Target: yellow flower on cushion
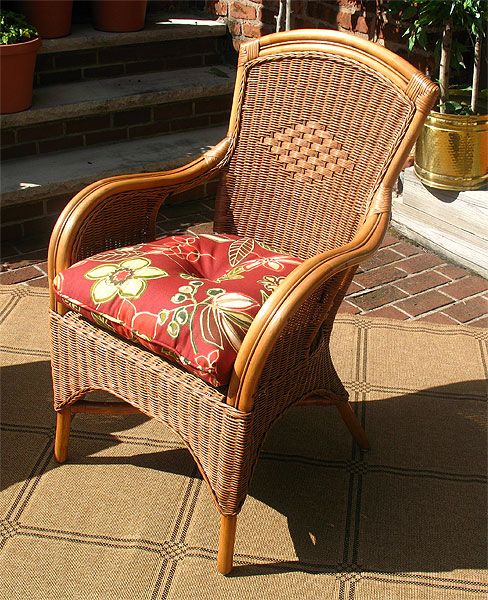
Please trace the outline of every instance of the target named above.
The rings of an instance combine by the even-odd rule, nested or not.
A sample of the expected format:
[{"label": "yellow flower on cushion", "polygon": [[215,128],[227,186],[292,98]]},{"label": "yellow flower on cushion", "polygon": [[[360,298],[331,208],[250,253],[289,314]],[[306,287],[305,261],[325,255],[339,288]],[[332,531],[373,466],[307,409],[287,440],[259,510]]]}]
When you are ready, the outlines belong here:
[{"label": "yellow flower on cushion", "polygon": [[150,266],[151,261],[145,258],[139,257],[127,259],[117,264],[105,264],[95,267],[85,274],[86,279],[97,280],[90,290],[90,295],[93,302],[97,304],[103,303],[111,300],[118,295],[123,298],[136,299],[142,295],[147,286],[146,279],[154,279],[168,276],[167,272],[156,267]]}]

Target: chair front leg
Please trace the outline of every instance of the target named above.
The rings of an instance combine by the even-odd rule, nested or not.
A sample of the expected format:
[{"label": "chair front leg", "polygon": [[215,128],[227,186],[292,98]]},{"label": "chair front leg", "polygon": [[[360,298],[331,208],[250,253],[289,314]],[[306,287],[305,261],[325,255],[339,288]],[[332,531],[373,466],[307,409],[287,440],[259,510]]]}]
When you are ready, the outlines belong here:
[{"label": "chair front leg", "polygon": [[68,457],[68,448],[72,414],[70,406],[56,413],[56,429],[54,447],[54,458],[59,463],[64,463]]},{"label": "chair front leg", "polygon": [[222,515],[221,518],[217,563],[217,569],[220,574],[227,575],[232,569],[237,520],[237,515],[228,516]]}]

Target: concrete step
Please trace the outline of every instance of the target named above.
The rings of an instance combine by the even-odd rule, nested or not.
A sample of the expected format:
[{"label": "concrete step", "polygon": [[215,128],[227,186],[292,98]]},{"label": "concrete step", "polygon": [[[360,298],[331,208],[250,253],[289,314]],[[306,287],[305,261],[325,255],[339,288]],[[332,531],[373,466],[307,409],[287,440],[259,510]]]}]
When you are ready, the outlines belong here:
[{"label": "concrete step", "polygon": [[71,148],[178,131],[190,128],[205,127],[223,123],[228,119],[235,76],[235,69],[223,65],[215,66],[80,82],[42,87],[35,91],[33,106],[29,111],[0,116],[0,126],[2,130],[2,158],[6,160]]},{"label": "concrete step", "polygon": [[43,156],[29,157],[5,162],[2,169],[2,237],[3,241],[33,236],[48,235],[57,217],[70,198],[86,185],[106,176],[128,173],[148,172],[174,168],[192,160],[225,137],[226,127],[214,127],[195,131],[129,141],[91,148],[82,148]]},{"label": "concrete step", "polygon": [[112,33],[97,31],[89,24],[74,24],[70,35],[64,38],[45,40],[38,54],[35,82],[37,86],[112,76],[118,76],[162,70],[210,65],[218,62],[225,46],[223,39],[226,33],[225,25],[202,15],[158,13],[154,14],[148,13],[145,27],[142,31],[123,33]]}]

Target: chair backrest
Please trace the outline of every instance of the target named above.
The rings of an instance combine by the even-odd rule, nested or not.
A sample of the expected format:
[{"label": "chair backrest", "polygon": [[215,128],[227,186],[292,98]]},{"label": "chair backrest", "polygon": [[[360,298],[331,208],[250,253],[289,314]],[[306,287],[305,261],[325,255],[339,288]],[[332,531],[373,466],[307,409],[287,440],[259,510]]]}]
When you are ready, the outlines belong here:
[{"label": "chair backrest", "polygon": [[215,222],[215,231],[248,235],[283,250],[305,258],[349,242],[364,218],[394,158],[409,153],[424,117],[415,121],[416,112],[428,113],[435,100],[437,87],[407,62],[380,46],[337,31],[315,30],[296,30],[287,33],[270,35],[241,46],[233,109],[229,131],[232,155],[218,189]]}]

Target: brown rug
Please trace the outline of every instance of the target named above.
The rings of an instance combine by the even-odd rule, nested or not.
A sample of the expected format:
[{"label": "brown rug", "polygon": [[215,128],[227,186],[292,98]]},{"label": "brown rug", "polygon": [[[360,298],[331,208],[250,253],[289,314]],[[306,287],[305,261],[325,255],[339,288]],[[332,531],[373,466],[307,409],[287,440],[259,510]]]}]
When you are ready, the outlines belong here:
[{"label": "brown rug", "polygon": [[344,316],[337,321],[334,338],[336,362],[370,438],[372,450],[361,456],[333,408],[298,408],[289,412],[269,435],[238,525],[235,569],[231,577],[221,577],[215,571],[218,519],[211,498],[184,446],[164,426],[141,416],[119,417],[79,416],[74,420],[70,462],[60,467],[52,459],[53,416],[51,401],[46,292],[37,288],[0,286],[2,382],[2,463],[0,593],[1,600],[102,600],[213,599],[465,600],[486,598],[488,592],[486,507],[486,423],[487,329],[433,325]]}]

